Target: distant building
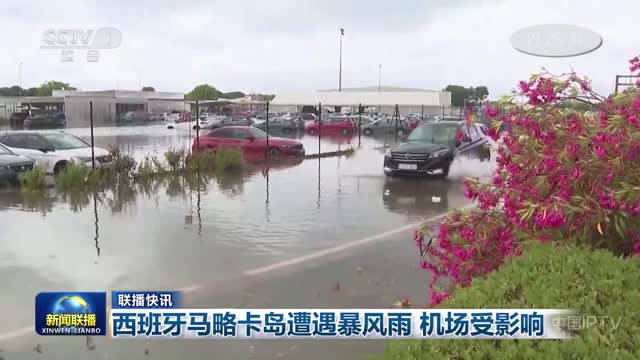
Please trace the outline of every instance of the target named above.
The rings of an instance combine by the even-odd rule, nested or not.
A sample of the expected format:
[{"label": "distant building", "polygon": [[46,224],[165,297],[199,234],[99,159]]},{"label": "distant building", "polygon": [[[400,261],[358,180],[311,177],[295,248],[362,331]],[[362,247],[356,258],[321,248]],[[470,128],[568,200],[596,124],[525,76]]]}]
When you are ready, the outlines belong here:
[{"label": "distant building", "polygon": [[30,108],[54,112],[65,112],[67,127],[84,127],[90,124],[90,103],[92,101],[94,125],[99,126],[105,126],[114,125],[119,117],[129,111],[136,111],[152,113],[159,113],[175,111],[185,110],[184,93],[160,92],[134,91],[113,90],[99,91],[53,90],[52,96],[42,97],[24,97],[0,98],[0,116],[7,118],[11,113]]},{"label": "distant building", "polygon": [[323,107],[348,108],[351,113],[356,113],[360,105],[369,108],[375,108],[376,112],[394,114],[396,104],[401,115],[414,114],[437,115],[443,113],[442,108],[451,108],[451,93],[446,91],[439,91],[411,88],[389,87],[377,87],[343,88],[340,92],[336,89],[326,90],[318,90],[305,93],[277,94],[271,103],[270,110],[276,112],[298,112],[305,108],[316,107],[320,102]]}]

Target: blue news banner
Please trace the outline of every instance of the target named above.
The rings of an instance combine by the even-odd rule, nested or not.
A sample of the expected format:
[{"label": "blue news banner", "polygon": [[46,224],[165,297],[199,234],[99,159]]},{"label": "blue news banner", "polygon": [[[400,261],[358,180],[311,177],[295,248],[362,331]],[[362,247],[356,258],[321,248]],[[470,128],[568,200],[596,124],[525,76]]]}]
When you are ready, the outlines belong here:
[{"label": "blue news banner", "polygon": [[547,309],[341,309],[184,309],[180,307],[180,292],[113,291],[112,296],[112,308],[109,315],[109,331],[112,338],[165,339],[177,338],[226,339],[232,338],[271,339],[295,338],[387,339],[427,338],[440,339],[568,339],[573,336],[554,319],[571,315],[572,311]]}]

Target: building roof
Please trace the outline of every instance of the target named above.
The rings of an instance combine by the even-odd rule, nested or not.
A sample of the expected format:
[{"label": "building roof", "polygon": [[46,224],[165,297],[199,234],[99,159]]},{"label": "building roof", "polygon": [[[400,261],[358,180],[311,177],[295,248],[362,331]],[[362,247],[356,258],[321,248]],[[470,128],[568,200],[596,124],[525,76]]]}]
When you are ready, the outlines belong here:
[{"label": "building roof", "polygon": [[52,95],[58,97],[96,97],[119,98],[153,99],[172,100],[184,100],[184,93],[164,92],[139,91],[121,90],[88,91],[68,90],[53,90]]},{"label": "building roof", "polygon": [[[439,92],[436,90],[430,90],[415,88],[409,88],[388,86],[384,86],[380,87],[376,86],[370,86],[368,87],[346,88],[341,89],[342,92]],[[322,92],[338,92],[338,89],[328,89],[324,90],[316,90]]]},{"label": "building roof", "polygon": [[323,104],[329,106],[355,106],[359,105],[368,106],[392,106],[396,105],[401,106],[450,106],[451,102],[451,93],[442,91],[383,91],[379,92],[359,91],[314,91],[305,93],[278,94],[270,104],[276,105],[299,106]]}]

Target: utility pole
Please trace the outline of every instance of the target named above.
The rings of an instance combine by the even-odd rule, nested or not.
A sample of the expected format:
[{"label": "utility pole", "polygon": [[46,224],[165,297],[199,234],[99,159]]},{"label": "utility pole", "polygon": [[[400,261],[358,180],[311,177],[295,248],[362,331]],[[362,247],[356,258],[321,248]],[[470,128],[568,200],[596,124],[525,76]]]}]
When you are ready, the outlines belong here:
[{"label": "utility pole", "polygon": [[379,72],[378,81],[379,79],[378,84],[378,91],[381,92],[381,64],[379,64]]},{"label": "utility pole", "polygon": [[340,28],[340,33],[341,31],[340,38],[340,51],[339,70],[339,91],[341,91],[342,85],[341,87],[342,81],[342,40],[344,33],[344,29],[342,28]]}]

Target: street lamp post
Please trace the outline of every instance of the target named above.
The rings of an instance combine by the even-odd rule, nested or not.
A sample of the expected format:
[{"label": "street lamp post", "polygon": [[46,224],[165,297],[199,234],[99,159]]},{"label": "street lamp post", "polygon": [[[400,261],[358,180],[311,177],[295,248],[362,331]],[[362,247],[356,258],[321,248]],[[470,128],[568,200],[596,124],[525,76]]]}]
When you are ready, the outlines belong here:
[{"label": "street lamp post", "polygon": [[379,72],[378,81],[379,79],[378,84],[378,91],[381,92],[381,64],[379,64]]},{"label": "street lamp post", "polygon": [[340,51],[339,70],[339,91],[341,91],[342,77],[342,38],[344,34],[344,29],[342,28],[340,28]]}]

